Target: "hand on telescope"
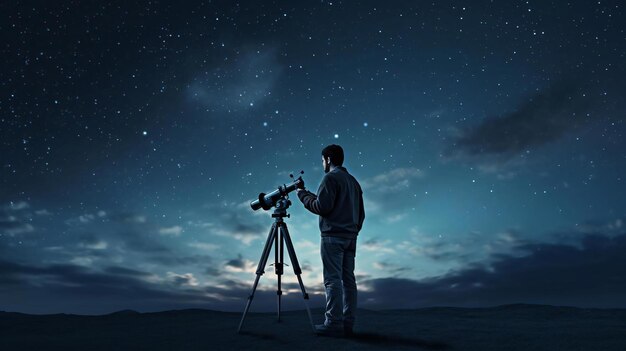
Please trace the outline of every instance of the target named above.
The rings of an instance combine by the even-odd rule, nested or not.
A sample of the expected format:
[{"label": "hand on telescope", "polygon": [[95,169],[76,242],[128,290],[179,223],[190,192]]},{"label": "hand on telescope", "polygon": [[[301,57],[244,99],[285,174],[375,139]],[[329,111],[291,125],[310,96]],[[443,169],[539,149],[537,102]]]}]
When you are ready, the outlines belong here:
[{"label": "hand on telescope", "polygon": [[302,190],[305,190],[305,186],[304,179],[303,181],[300,177],[300,182],[297,184],[296,191],[299,192]]}]

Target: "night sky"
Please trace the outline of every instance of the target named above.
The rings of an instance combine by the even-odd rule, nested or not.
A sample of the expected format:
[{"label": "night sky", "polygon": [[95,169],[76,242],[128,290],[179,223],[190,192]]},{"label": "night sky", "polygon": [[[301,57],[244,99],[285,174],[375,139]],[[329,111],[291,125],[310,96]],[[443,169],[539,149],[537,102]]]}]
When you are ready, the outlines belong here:
[{"label": "night sky", "polygon": [[[491,306],[508,303],[535,303],[589,307],[626,307],[626,150],[625,129],[626,18],[621,1],[471,1],[343,2],[339,1],[171,2],[5,2],[0,5],[0,166],[0,310],[34,313],[103,314],[127,308],[145,312],[188,307],[242,312],[271,223],[271,211],[251,211],[249,201],[291,181],[289,174],[303,170],[306,187],[315,193],[323,175],[321,149],[335,142],[345,149],[345,167],[363,186],[366,218],[358,240],[356,266],[360,308],[413,308],[429,306]],[[306,211],[293,192],[287,222],[303,271],[303,279],[316,307],[323,305],[322,267],[319,250],[318,216]],[[268,265],[250,311],[276,310],[276,276]],[[304,308],[291,266],[285,268],[285,309]]]}]

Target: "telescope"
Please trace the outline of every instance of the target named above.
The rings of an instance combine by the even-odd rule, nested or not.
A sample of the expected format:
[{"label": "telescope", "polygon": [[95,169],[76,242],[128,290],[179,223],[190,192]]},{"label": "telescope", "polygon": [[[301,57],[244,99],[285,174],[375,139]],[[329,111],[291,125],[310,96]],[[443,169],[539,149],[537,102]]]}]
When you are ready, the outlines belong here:
[{"label": "telescope", "polygon": [[[266,211],[275,206],[279,199],[286,197],[288,193],[293,191],[298,188],[301,183],[303,183],[302,176],[300,176],[291,183],[287,185],[284,184],[277,189],[268,194],[262,193],[259,194],[258,198],[250,203],[251,208],[255,211],[261,208]],[[293,174],[289,174],[291,178],[294,178]],[[300,175],[304,173],[303,171],[300,171]]]},{"label": "telescope", "polygon": [[[278,189],[268,194],[260,193],[258,199],[250,203],[251,208],[256,211],[260,208],[266,210],[275,207],[272,217],[275,221],[272,225],[265,244],[261,258],[257,267],[255,280],[253,284],[252,291],[248,298],[237,332],[240,333],[246,316],[248,312],[259,282],[260,277],[264,274],[268,259],[273,245],[274,247],[275,261],[273,265],[278,282],[277,292],[278,312],[278,322],[281,322],[281,297],[283,292],[281,287],[282,277],[284,270],[284,246],[286,245],[287,251],[291,261],[291,265],[297,278],[302,293],[310,324],[314,331],[316,330],[313,321],[310,309],[308,305],[309,296],[302,281],[302,270],[298,261],[292,241],[286,224],[283,218],[291,216],[287,212],[291,202],[287,197],[290,192],[295,190],[299,187],[304,187],[304,182],[301,176],[295,179],[292,173],[289,175],[294,181],[287,185],[278,186]],[[300,170],[300,174],[305,173]]]}]

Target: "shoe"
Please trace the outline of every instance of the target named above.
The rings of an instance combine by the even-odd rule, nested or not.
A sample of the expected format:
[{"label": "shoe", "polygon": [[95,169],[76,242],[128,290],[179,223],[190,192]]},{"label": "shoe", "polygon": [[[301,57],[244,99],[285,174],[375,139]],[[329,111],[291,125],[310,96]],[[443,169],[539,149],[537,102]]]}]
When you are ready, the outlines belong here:
[{"label": "shoe", "polygon": [[325,324],[319,324],[314,326],[317,334],[320,335],[326,335],[339,336],[344,334],[344,331],[342,327],[328,326]]}]

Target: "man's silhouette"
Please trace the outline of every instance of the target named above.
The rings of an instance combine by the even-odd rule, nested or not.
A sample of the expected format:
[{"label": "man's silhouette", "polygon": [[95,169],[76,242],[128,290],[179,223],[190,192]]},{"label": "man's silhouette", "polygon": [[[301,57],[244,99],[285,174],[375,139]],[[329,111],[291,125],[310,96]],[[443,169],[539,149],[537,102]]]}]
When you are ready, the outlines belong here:
[{"label": "man's silhouette", "polygon": [[305,189],[303,183],[296,193],[306,209],[319,216],[319,226],[321,233],[321,256],[323,264],[323,272],[326,295],[326,308],[324,324],[316,325],[316,330],[321,334],[339,334],[343,331],[347,335],[351,335],[354,324],[357,300],[357,289],[354,273],[357,235],[361,229],[365,216],[361,187],[357,180],[342,166],[344,159],[343,149],[338,145],[332,144],[322,149],[322,163],[325,174],[319,187],[317,195]]}]

